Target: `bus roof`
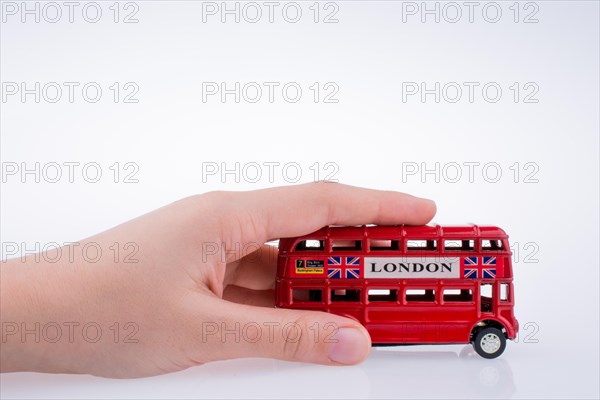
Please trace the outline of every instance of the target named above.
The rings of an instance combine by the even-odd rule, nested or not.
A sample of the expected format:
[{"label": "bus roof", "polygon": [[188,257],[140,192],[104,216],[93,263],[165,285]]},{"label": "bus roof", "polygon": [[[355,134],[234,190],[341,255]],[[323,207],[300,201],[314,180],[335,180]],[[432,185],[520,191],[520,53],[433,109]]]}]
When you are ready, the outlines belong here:
[{"label": "bus roof", "polygon": [[485,238],[492,239],[505,239],[509,237],[504,230],[495,226],[479,226],[474,224],[462,225],[444,225],[433,224],[429,225],[417,226],[404,225],[382,226],[370,226],[366,225],[358,226],[330,226],[322,228],[310,234],[299,237],[294,239],[325,239],[329,238],[344,239],[362,239],[363,237],[375,239],[392,239],[405,237],[419,239],[436,239],[440,238],[457,239]]}]

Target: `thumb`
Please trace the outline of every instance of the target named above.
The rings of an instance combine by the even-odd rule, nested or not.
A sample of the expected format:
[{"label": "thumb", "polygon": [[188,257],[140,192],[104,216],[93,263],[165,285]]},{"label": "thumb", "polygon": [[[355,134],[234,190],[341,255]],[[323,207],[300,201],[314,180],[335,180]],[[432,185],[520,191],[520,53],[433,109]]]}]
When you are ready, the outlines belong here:
[{"label": "thumb", "polygon": [[332,365],[346,365],[359,363],[368,356],[371,346],[371,339],[365,328],[355,320],[323,312],[259,307],[237,304],[222,300],[219,309],[222,322],[207,325],[203,323],[202,338],[216,344],[213,348],[218,351],[213,356],[217,359],[248,357],[266,357],[292,361],[299,361]]}]

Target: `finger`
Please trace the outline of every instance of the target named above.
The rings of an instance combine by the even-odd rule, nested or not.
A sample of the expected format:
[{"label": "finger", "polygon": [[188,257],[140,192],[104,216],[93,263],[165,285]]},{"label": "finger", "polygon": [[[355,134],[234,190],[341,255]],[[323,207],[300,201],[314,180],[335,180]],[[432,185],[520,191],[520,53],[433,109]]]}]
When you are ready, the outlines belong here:
[{"label": "finger", "polygon": [[256,290],[262,290],[273,289],[275,286],[275,282],[278,248],[270,245],[262,245],[255,251],[238,260],[227,264],[227,269],[225,279],[225,286],[230,284]]},{"label": "finger", "polygon": [[436,208],[433,201],[398,192],[374,190],[327,182],[314,183],[244,192],[213,192],[213,201],[218,215],[225,215],[221,220],[224,238],[245,243],[254,241],[263,242],[275,238],[298,236],[309,233],[327,225],[340,225],[377,224],[382,225],[405,224],[418,225],[428,223],[435,214]]},{"label": "finger", "polygon": [[274,290],[254,290],[234,285],[230,285],[225,288],[223,295],[223,299],[235,303],[255,306],[264,307],[269,307],[273,308],[275,305],[275,294]]},{"label": "finger", "polygon": [[203,324],[201,335],[203,343],[211,344],[211,356],[214,360],[247,357],[264,357],[331,365],[340,365],[355,364],[365,359],[369,353],[371,346],[371,340],[365,328],[355,320],[324,312],[257,307],[237,304],[221,300],[219,306],[220,323]]}]

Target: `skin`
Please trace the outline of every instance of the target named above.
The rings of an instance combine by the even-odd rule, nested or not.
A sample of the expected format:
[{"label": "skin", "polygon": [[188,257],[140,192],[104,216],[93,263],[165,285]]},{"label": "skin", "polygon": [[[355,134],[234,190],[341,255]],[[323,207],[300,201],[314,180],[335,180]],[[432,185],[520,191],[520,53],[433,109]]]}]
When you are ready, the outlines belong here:
[{"label": "skin", "polygon": [[[436,208],[432,201],[396,192],[369,190],[340,184],[319,182],[309,184],[244,192],[213,192],[183,199],[79,242],[79,246],[61,248],[37,257],[32,255],[3,262],[0,269],[0,313],[2,324],[2,340],[0,344],[0,368],[2,372],[27,371],[62,373],[78,373],[121,378],[148,376],[172,372],[211,361],[245,357],[266,357],[331,365],[356,364],[368,356],[371,343],[367,331],[356,321],[327,313],[273,308],[277,248],[262,245],[271,239],[304,235],[327,225],[386,224],[425,224],[434,216]],[[102,248],[102,256],[93,262],[95,252],[86,258],[82,249],[86,244]],[[133,248],[123,249],[126,243],[134,243],[138,252],[128,259]],[[118,243],[122,250],[115,257],[114,243]],[[95,324],[84,333],[84,325]]]}]

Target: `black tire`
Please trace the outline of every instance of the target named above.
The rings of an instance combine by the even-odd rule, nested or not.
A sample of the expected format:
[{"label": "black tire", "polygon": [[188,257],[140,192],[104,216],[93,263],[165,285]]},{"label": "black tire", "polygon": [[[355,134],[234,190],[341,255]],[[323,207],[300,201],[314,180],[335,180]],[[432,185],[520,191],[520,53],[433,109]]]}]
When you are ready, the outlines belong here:
[{"label": "black tire", "polygon": [[487,327],[479,330],[475,336],[473,346],[476,352],[482,357],[488,359],[492,359],[498,357],[504,352],[506,345],[506,339],[504,333],[499,329],[492,327]]}]

